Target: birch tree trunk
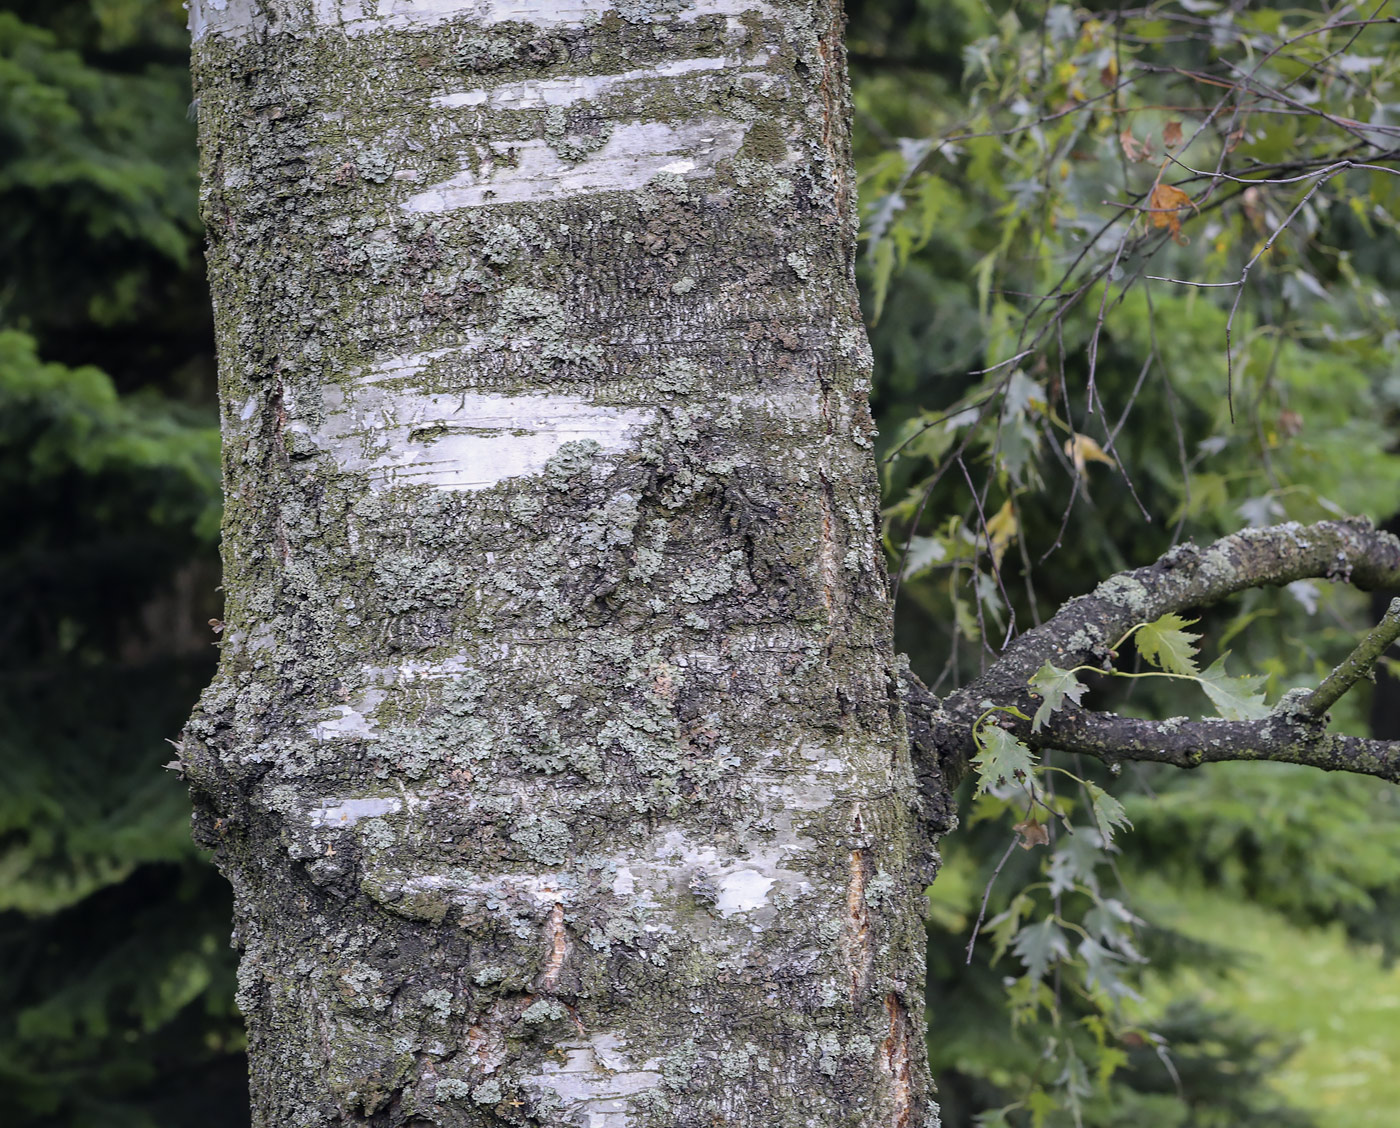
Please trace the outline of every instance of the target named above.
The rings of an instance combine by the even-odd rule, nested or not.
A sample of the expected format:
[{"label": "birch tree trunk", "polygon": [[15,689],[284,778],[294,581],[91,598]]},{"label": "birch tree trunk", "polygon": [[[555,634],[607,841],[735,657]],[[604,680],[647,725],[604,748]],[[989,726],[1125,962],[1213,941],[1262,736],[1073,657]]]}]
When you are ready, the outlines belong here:
[{"label": "birch tree trunk", "polygon": [[871,368],[852,276],[854,212],[840,8],[814,0],[194,0],[191,23],[219,350],[225,451],[227,624],[219,673],[186,731],[181,754],[196,794],[196,830],[234,886],[256,1125],[732,1125],[917,1128],[937,1121],[923,1064],[922,897],[932,859],[920,841],[880,548],[867,395]]}]

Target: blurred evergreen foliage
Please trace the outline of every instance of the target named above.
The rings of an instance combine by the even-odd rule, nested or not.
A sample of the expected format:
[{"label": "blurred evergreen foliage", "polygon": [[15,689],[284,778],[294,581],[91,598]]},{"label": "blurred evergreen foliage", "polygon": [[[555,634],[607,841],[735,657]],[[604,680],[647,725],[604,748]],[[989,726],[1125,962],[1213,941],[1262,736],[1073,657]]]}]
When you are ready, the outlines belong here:
[{"label": "blurred evergreen foliage", "polygon": [[247,1123],[241,1027],[233,1007],[227,888],[189,842],[186,789],[160,765],[213,664],[219,469],[213,401],[211,334],[197,220],[193,128],[188,120],[187,44],[178,3],[155,0],[12,1],[0,15],[0,314],[0,675],[0,1078],[7,1092],[5,1124],[62,1128],[175,1128],[198,1122],[231,1127]]},{"label": "blurred evergreen foliage", "polygon": [[[0,822],[0,1074],[11,1095],[6,1121],[27,1128],[247,1124],[224,885],[188,842],[185,789],[158,765],[212,667],[218,472],[208,302],[203,283],[183,17],[175,0],[11,0],[0,17],[0,446]],[[1134,401],[1114,448],[1134,482],[1096,465],[1088,497],[1034,425],[1033,395],[1078,395],[1093,312],[1067,318],[1057,368],[1027,371],[1009,436],[968,446],[969,473],[1015,503],[1004,593],[1023,625],[1112,571],[1153,558],[1179,533],[1207,538],[1251,522],[1352,511],[1385,518],[1397,507],[1400,463],[1391,449],[1400,382],[1391,308],[1400,274],[1382,186],[1368,200],[1317,209],[1304,240],[1251,282],[1234,424],[1223,400],[1223,308],[1208,296],[1178,291],[1130,292],[1107,313],[1095,378],[1112,416]],[[884,467],[895,563],[902,568],[900,637],[928,681],[956,679],[976,665],[980,627],[1009,609],[979,575],[977,518],[959,473],[937,482],[917,518],[911,503],[965,432],[931,423],[990,386],[970,371],[1003,361],[1019,313],[1015,295],[994,289],[988,262],[1035,290],[1108,192],[1116,127],[1000,137],[929,159],[930,142],[961,122],[974,132],[1055,94],[1006,69],[1036,30],[1071,65],[1090,12],[1062,5],[946,0],[860,0],[849,7],[867,249],[864,278],[877,363],[883,455],[912,436],[912,446]],[[988,878],[1008,845],[1005,796],[970,800],[929,903],[930,1025],[947,1126],[1030,1122],[1030,1108],[996,1111],[1040,1090],[1044,1125],[1072,1124],[1063,1093],[1079,1085],[1080,1122],[1104,1128],[1285,1128],[1311,1123],[1271,1094],[1266,1079],[1291,1048],[1285,1041],[1184,999],[1164,1014],[1136,1014],[1128,993],[1111,1023],[1096,1000],[1064,989],[1054,1020],[1024,1007],[1025,978],[1005,924],[987,930],[966,966],[963,954]],[[1121,779],[1069,765],[1119,794],[1135,824],[1107,865],[1088,866],[1105,899],[1130,901],[1134,871],[1222,889],[1308,924],[1341,918],[1358,940],[1393,946],[1400,885],[1393,788],[1251,763],[1186,774],[1132,768]],[[1353,637],[1366,605],[1321,587],[1250,595],[1205,622],[1207,641],[1281,690],[1317,677]],[[1152,966],[1235,967],[1238,958],[1150,923],[1119,922]],[[1243,212],[1174,254],[1169,274],[1212,279],[1250,244]],[[1012,851],[992,890],[993,920],[1044,875],[1047,850]],[[1161,9],[1205,21],[1230,12],[1272,35],[1281,15],[1193,0]],[[1162,715],[1199,705],[1142,683],[1117,705]],[[1252,140],[1262,160],[1309,140],[1283,119]],[[1146,354],[1159,355],[1159,370],[1135,392]],[[1061,1076],[1067,1045],[1085,1076]],[[1358,729],[1363,707],[1350,702],[1344,720]],[[1382,77],[1366,90],[1388,108]],[[1137,966],[1118,960],[1129,993]],[[905,535],[923,556],[903,560]]]}]

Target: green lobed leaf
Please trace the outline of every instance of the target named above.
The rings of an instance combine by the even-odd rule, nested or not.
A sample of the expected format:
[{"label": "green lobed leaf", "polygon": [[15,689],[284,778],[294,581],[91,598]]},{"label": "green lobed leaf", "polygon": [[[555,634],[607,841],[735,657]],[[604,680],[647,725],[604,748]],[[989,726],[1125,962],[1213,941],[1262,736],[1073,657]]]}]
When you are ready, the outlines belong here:
[{"label": "green lobed leaf", "polygon": [[1195,658],[1198,648],[1195,644],[1201,636],[1182,630],[1196,620],[1187,621],[1174,613],[1168,613],[1140,627],[1134,636],[1138,651],[1145,659],[1167,672],[1191,676],[1198,674],[1198,667]]},{"label": "green lobed leaf", "polygon": [[1094,817],[1099,830],[1105,841],[1105,845],[1111,845],[1114,830],[1121,827],[1131,828],[1132,824],[1122,803],[1103,789],[1092,783],[1086,783],[1091,798]]},{"label": "green lobed leaf", "polygon": [[1086,983],[1091,989],[1098,988],[1111,998],[1138,997],[1135,991],[1123,981],[1119,971],[1124,962],[1121,957],[1091,937],[1085,937],[1079,945],[1076,954],[1084,962]]},{"label": "green lobed leaf", "polygon": [[975,794],[979,795],[1002,782],[1012,783],[1019,779],[1029,778],[1034,768],[1034,755],[1024,743],[996,724],[984,723],[976,728],[975,739],[980,751],[974,761],[978,772],[978,785]]},{"label": "green lobed leaf", "polygon": [[1228,655],[1222,655],[1199,676],[1200,684],[1215,706],[1220,716],[1226,719],[1236,721],[1259,720],[1270,714],[1263,692],[1258,689],[1265,679],[1259,675],[1232,677],[1225,674],[1225,660]]},{"label": "green lobed leaf", "polygon": [[1047,660],[1030,680],[1029,685],[1043,699],[1033,718],[1032,731],[1037,733],[1054,712],[1061,708],[1066,697],[1075,704],[1079,704],[1088,687],[1080,682],[1073,671],[1061,669]]},{"label": "green lobed leaf", "polygon": [[1042,1128],[1048,1121],[1048,1117],[1054,1112],[1059,1110],[1060,1104],[1049,1092],[1037,1085],[1028,1094],[1026,1100],[1026,1106],[1031,1115],[1031,1128]]},{"label": "green lobed leaf", "polygon": [[1024,927],[1018,932],[1012,945],[1013,951],[1024,965],[1030,978],[1037,981],[1043,978],[1053,963],[1069,958],[1069,949],[1064,934],[1053,918],[1048,917]]},{"label": "green lobed leaf", "polygon": [[1035,906],[1033,898],[1023,890],[1015,895],[1006,909],[989,922],[986,931],[993,941],[994,946],[992,959],[994,963],[1001,958],[1020,930],[1022,918],[1034,910]]},{"label": "green lobed leaf", "polygon": [[947,547],[939,537],[916,536],[910,539],[908,551],[905,555],[903,576],[907,580],[920,576],[945,559],[947,555]]},{"label": "green lobed leaf", "polygon": [[1078,888],[1096,896],[1098,892],[1097,867],[1108,862],[1102,835],[1092,827],[1077,827],[1073,833],[1059,838],[1047,868],[1049,891],[1052,896]]}]

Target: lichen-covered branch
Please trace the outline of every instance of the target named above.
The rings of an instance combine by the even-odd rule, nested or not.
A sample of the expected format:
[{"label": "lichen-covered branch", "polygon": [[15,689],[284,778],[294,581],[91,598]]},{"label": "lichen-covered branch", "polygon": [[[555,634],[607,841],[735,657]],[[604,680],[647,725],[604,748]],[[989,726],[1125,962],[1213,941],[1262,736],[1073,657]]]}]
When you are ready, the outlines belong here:
[{"label": "lichen-covered branch", "polygon": [[967,755],[944,756],[943,750],[952,746],[948,716],[940,700],[907,666],[902,672],[905,712],[911,756],[923,801],[922,821],[926,835],[935,839],[957,827],[957,817],[952,792],[967,765]]},{"label": "lichen-covered branch", "polygon": [[1371,740],[1326,732],[1297,697],[1290,695],[1273,714],[1259,721],[1191,720],[1180,718],[1148,720],[1069,707],[1055,716],[1054,722],[1035,734],[1025,734],[1032,746],[1089,754],[1107,762],[1132,761],[1163,763],[1185,768],[1213,762],[1256,760],[1298,764],[1375,776],[1393,782],[1400,782],[1400,742]]},{"label": "lichen-covered branch", "polygon": [[[1110,577],[1088,594],[1066,604],[1048,623],[1019,637],[984,675],[940,702],[910,674],[906,679],[906,711],[910,719],[911,742],[929,795],[959,779],[976,750],[972,728],[987,701],[1033,713],[1036,705],[1028,682],[1046,661],[1066,670],[1088,664],[1107,668],[1116,656],[1112,647],[1136,626],[1168,614],[1203,607],[1250,588],[1283,585],[1303,579],[1329,579],[1369,590],[1400,586],[1400,540],[1360,518],[1241,531],[1203,548],[1190,544],[1178,546],[1151,565]],[[1393,605],[1386,618],[1316,692],[1291,694],[1270,716],[1260,721],[1186,720],[1149,721],[1066,707],[1036,734],[1022,721],[1016,734],[1033,747],[1056,747],[1113,760],[1141,760],[1188,767],[1207,762],[1250,759],[1282,761],[1400,780],[1400,745],[1324,733],[1325,710],[1370,668],[1400,632],[1400,606]]]},{"label": "lichen-covered branch", "polygon": [[1307,525],[1291,524],[1240,531],[1201,549],[1193,544],[1178,545],[1151,565],[1112,576],[1086,595],[1067,603],[1048,623],[1017,638],[988,673],[948,699],[949,712],[987,697],[1004,704],[1025,696],[1028,680],[1046,660],[1066,669],[1086,662],[1100,664],[1112,660],[1111,646],[1135,625],[1168,614],[1203,607],[1247,589],[1318,578],[1351,583],[1364,591],[1400,585],[1400,540],[1360,518]]}]

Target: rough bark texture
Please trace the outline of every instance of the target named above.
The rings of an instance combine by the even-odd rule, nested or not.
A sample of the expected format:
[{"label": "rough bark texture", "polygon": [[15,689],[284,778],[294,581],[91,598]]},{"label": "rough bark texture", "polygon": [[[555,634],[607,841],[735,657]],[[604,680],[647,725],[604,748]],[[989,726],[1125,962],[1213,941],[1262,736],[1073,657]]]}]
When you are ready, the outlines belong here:
[{"label": "rough bark texture", "polygon": [[192,27],[225,436],[227,626],[220,670],[185,734],[181,756],[196,796],[196,831],[234,885],[256,1125],[878,1126],[912,1128],[937,1122],[923,1063],[923,897],[934,858],[921,841],[880,552],[867,406],[870,365],[852,279],[853,215],[840,9],[823,1],[195,0]]}]

